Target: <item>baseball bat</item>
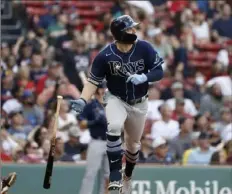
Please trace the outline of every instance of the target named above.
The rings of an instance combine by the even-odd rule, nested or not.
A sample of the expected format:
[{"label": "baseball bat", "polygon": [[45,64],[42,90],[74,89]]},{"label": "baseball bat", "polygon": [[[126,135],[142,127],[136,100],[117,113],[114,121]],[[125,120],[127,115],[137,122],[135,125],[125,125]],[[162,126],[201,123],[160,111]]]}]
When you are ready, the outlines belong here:
[{"label": "baseball bat", "polygon": [[53,169],[54,158],[56,142],[56,133],[57,129],[58,119],[60,108],[61,102],[63,98],[62,96],[57,96],[57,102],[55,116],[53,128],[53,131],[52,136],[50,149],[48,158],[46,168],[44,179],[43,188],[45,189],[49,189],[51,185],[51,181]]}]

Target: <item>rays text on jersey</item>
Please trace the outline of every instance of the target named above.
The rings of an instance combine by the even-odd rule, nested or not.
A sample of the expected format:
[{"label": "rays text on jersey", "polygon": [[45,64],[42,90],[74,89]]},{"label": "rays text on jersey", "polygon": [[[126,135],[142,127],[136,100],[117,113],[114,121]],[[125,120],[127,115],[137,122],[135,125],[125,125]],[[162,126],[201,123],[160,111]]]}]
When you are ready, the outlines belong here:
[{"label": "rays text on jersey", "polygon": [[110,61],[108,62],[110,66],[111,74],[113,75],[117,75],[123,77],[127,77],[128,75],[128,71],[131,74],[139,73],[139,72],[144,70],[145,66],[144,61],[144,59],[140,59],[140,60],[132,62],[124,63],[123,63],[119,61]]}]

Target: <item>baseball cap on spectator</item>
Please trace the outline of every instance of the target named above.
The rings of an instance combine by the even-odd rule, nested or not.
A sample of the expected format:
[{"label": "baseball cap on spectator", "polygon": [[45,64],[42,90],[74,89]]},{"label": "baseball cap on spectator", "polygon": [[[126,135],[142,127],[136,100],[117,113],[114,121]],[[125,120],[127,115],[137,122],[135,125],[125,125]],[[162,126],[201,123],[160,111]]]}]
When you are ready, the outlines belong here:
[{"label": "baseball cap on spectator", "polygon": [[9,115],[9,118],[13,118],[15,116],[19,114],[23,114],[22,110],[14,110],[16,111],[12,111]]},{"label": "baseball cap on spectator", "polygon": [[184,105],[185,104],[185,100],[182,98],[177,98],[176,100],[176,104],[179,104]]},{"label": "baseball cap on spectator", "polygon": [[79,127],[75,125],[76,126],[71,126],[69,130],[69,136],[76,137],[80,137],[81,134],[80,131]]},{"label": "baseball cap on spectator", "polygon": [[19,110],[19,111],[23,109],[21,108],[23,108],[21,103],[16,99],[9,99],[11,100],[7,100],[3,105],[2,109],[8,114],[10,114],[12,112]]},{"label": "baseball cap on spectator", "polygon": [[162,30],[159,28],[156,28],[148,30],[147,35],[148,33],[148,36],[152,38],[162,33]]},{"label": "baseball cap on spectator", "polygon": [[183,89],[183,84],[180,82],[174,82],[171,87],[173,89]]},{"label": "baseball cap on spectator", "polygon": [[165,145],[167,143],[165,139],[161,137],[158,137],[154,139],[152,143],[152,147],[155,148],[157,148],[161,146],[161,145]]},{"label": "baseball cap on spectator", "polygon": [[191,139],[193,140],[197,140],[199,137],[201,133],[202,132],[196,131],[195,131],[191,133]]},{"label": "baseball cap on spectator", "polygon": [[210,135],[209,134],[205,132],[201,132],[198,138],[199,140],[208,139],[210,138]]}]

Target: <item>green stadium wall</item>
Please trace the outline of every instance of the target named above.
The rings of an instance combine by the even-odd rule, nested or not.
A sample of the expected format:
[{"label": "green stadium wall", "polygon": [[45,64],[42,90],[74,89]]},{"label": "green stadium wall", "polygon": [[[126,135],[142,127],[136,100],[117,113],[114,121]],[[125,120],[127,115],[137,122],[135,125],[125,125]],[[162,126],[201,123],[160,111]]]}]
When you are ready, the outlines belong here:
[{"label": "green stadium wall", "polygon": [[[232,167],[188,167],[166,166],[149,166],[137,166],[133,180],[133,190],[132,194],[232,194]],[[56,164],[54,168],[51,188],[48,190],[43,189],[43,179],[45,171],[45,165],[14,164],[4,164],[2,167],[2,175],[4,176],[13,171],[18,172],[18,178],[14,186],[10,191],[9,194],[78,194],[82,181],[85,170],[85,165]],[[95,188],[93,194],[98,194],[98,178],[96,178]]]}]

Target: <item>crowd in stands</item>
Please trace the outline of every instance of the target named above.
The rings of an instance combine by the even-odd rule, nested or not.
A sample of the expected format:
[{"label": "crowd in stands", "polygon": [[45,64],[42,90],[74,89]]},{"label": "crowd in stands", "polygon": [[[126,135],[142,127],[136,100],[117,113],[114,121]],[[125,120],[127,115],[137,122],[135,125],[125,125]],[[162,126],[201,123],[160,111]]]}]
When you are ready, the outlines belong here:
[{"label": "crowd in stands", "polygon": [[[77,99],[85,83],[92,60],[98,52],[113,40],[109,30],[110,21],[119,15],[128,14],[136,21],[140,22],[137,32],[139,39],[148,40],[165,60],[163,67],[165,74],[164,78],[159,82],[150,84],[149,95],[149,107],[146,124],[141,142],[140,163],[199,165],[232,165],[232,17],[231,6],[228,1],[223,0],[217,1],[167,1],[163,0],[155,1],[110,1],[104,8],[104,1],[99,1],[100,7],[92,4],[94,12],[98,13],[97,9],[104,10],[99,14],[89,18],[82,19],[89,14],[76,7],[79,3],[59,0],[61,1],[36,1],[34,5],[29,3],[34,1],[19,1],[14,5],[17,12],[17,6],[23,7],[27,15],[27,28],[22,36],[12,45],[2,39],[1,46],[1,126],[0,137],[1,157],[3,162],[31,163],[45,163],[48,155],[52,133],[56,103],[56,95],[64,96],[59,115],[58,130],[55,157],[56,162],[84,162],[90,139],[88,129],[80,129],[78,119],[70,112],[69,99]],[[86,1],[75,1],[85,5]]]}]

